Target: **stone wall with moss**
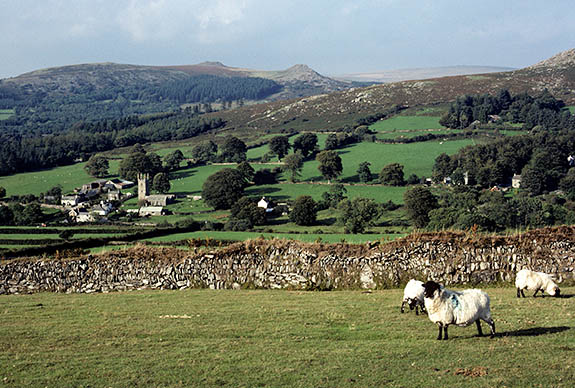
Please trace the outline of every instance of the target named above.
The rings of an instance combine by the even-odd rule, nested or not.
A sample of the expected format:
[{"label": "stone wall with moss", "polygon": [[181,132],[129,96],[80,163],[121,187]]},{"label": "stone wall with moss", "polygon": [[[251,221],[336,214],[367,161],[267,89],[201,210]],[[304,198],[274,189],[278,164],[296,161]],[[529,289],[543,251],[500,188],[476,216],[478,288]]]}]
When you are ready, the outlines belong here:
[{"label": "stone wall with moss", "polygon": [[361,245],[335,244],[307,244],[293,241],[256,239],[212,251],[187,251],[176,249],[139,246],[128,250],[76,257],[38,258],[21,258],[0,263],[0,294],[42,292],[104,292],[137,289],[231,288],[306,289],[312,290],[341,289],[384,288],[400,286],[411,278],[432,279],[447,284],[469,284],[503,282],[513,282],[515,273],[523,267],[554,274],[559,282],[575,280],[575,228],[562,227],[534,231],[510,237],[488,237],[457,233],[441,233],[415,234],[403,239],[384,244],[376,243]]}]

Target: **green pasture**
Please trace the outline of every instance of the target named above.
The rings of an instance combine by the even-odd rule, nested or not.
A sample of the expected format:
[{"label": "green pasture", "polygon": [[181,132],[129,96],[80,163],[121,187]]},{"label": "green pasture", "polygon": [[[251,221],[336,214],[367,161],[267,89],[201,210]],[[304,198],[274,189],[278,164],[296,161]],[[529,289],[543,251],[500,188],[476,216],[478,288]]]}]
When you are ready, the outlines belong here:
[{"label": "green pasture", "polygon": [[[343,172],[340,178],[341,182],[358,182],[357,170],[361,162],[367,161],[371,163],[370,168],[373,174],[378,174],[383,167],[391,163],[398,163],[404,166],[404,172],[406,179],[411,173],[420,176],[430,176],[436,157],[442,153],[453,154],[463,147],[474,143],[474,139],[463,139],[461,140],[433,141],[404,144],[390,144],[365,142],[353,144],[337,151],[342,160]],[[301,180],[319,181],[323,179],[318,169],[319,163],[315,160],[304,163]]]},{"label": "green pasture", "polygon": [[0,109],[0,120],[5,120],[9,118],[15,113],[14,110],[15,109]]},{"label": "green pasture", "polygon": [[431,134],[436,135],[440,135],[453,134],[456,130],[445,129],[447,130],[396,130],[377,133],[377,139],[389,139],[408,138],[412,138],[418,136],[422,136]]},{"label": "green pasture", "polygon": [[[495,339],[476,337],[476,327],[449,327],[450,340],[436,341],[437,328],[425,315],[399,314],[403,290],[318,292],[255,290],[222,290],[142,291],[102,294],[67,294],[0,295],[2,326],[0,333],[0,386],[5,387],[265,387],[522,387],[572,387],[575,380],[575,331],[573,327],[572,298],[535,298],[517,299],[513,288],[487,288],[498,333]],[[564,294],[573,296],[575,288],[563,288]]]},{"label": "green pasture", "polygon": [[[6,196],[30,194],[38,195],[58,185],[62,186],[63,194],[72,192],[74,188],[78,187],[97,179],[92,177],[85,171],[84,167],[86,163],[82,162],[71,165],[58,167],[52,169],[22,173],[0,177],[0,186],[6,188]],[[116,177],[120,160],[109,160],[111,177],[110,178]]]},{"label": "green pasture", "polygon": [[414,130],[437,129],[445,128],[439,123],[440,116],[432,116],[416,115],[408,116],[398,115],[385,120],[381,120],[371,125],[370,124],[370,129],[377,132],[382,132],[400,130]]}]

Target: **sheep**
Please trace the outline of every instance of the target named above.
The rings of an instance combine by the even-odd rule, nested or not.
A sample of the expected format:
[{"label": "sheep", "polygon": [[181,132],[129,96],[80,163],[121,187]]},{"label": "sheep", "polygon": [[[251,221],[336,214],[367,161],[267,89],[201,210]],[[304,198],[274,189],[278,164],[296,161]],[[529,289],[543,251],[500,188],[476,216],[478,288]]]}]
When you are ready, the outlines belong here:
[{"label": "sheep", "polygon": [[423,312],[425,312],[424,302],[423,287],[423,282],[413,279],[411,279],[407,284],[404,290],[403,300],[401,307],[401,314],[405,311],[404,307],[406,303],[409,305],[410,310],[413,310],[415,308],[416,315],[419,315],[418,308]]},{"label": "sheep", "polygon": [[543,298],[545,290],[550,296],[560,297],[560,290],[556,283],[552,279],[551,275],[545,273],[532,271],[527,269],[522,269],[517,273],[515,283],[517,290],[517,299],[522,295],[525,299],[524,289],[535,290],[533,297],[535,297],[540,290]]},{"label": "sheep", "polygon": [[446,289],[439,284],[433,281],[429,281],[423,284],[424,290],[424,301],[428,316],[431,321],[438,324],[439,330],[438,340],[442,340],[442,328],[444,333],[443,340],[448,340],[448,325],[453,324],[460,326],[468,326],[474,322],[476,323],[479,337],[483,335],[480,322],[480,318],[490,326],[492,339],[495,335],[495,323],[491,317],[489,296],[484,292],[478,289],[470,289],[459,292]]}]

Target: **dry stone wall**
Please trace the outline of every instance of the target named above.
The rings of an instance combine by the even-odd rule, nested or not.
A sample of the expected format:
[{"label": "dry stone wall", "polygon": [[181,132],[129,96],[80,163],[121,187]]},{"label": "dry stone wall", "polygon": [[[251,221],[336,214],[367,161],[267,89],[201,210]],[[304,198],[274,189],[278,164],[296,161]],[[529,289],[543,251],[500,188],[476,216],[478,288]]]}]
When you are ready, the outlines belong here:
[{"label": "dry stone wall", "polygon": [[104,292],[137,289],[231,288],[350,289],[398,287],[410,278],[431,279],[448,284],[468,284],[502,282],[513,282],[515,273],[523,267],[555,274],[559,282],[575,280],[575,228],[562,228],[528,233],[524,235],[506,238],[471,238],[464,234],[449,233],[417,235],[386,244],[349,245],[307,244],[283,240],[255,240],[236,244],[211,252],[187,252],[175,249],[140,246],[126,251],[67,259],[49,259],[27,258],[1,262],[0,267],[0,294],[27,293],[44,291],[59,292]]}]

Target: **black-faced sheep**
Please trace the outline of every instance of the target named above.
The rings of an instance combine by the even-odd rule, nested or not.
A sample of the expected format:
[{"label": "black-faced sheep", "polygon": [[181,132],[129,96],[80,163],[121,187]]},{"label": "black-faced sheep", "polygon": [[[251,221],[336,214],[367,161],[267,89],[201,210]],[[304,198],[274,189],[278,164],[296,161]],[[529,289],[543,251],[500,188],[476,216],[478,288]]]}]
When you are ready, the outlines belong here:
[{"label": "black-faced sheep", "polygon": [[431,321],[438,324],[439,330],[438,340],[442,340],[442,330],[444,334],[443,339],[448,340],[448,325],[453,324],[460,326],[467,326],[475,322],[477,326],[479,336],[483,335],[479,319],[484,321],[490,326],[492,339],[495,334],[495,325],[490,313],[490,300],[488,295],[483,291],[476,289],[470,289],[459,292],[450,290],[443,288],[437,283],[433,281],[428,281],[423,285],[424,289],[424,301],[428,316]]},{"label": "black-faced sheep", "polygon": [[525,298],[524,289],[534,291],[533,297],[535,297],[540,290],[543,298],[545,290],[550,296],[560,297],[560,289],[551,277],[551,275],[545,273],[532,271],[527,269],[522,269],[517,273],[515,283],[517,290],[517,297],[524,296]]},{"label": "black-faced sheep", "polygon": [[403,299],[401,307],[401,313],[404,313],[405,309],[404,307],[406,302],[411,310],[415,309],[416,315],[419,315],[418,309],[421,309],[422,312],[425,312],[424,299],[424,293],[423,282],[413,279],[411,279],[407,284],[404,291]]}]

